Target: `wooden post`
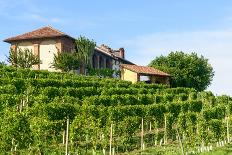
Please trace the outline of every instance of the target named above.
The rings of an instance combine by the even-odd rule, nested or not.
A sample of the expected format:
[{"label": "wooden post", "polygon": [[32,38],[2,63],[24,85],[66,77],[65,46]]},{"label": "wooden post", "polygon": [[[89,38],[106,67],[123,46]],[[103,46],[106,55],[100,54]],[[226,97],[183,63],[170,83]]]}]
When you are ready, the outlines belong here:
[{"label": "wooden post", "polygon": [[14,150],[16,154],[17,151],[17,146],[16,144]]},{"label": "wooden post", "polygon": [[69,132],[69,117],[67,118],[67,122],[66,135],[66,144],[65,151],[65,155],[68,155],[68,140],[69,136],[68,138]]},{"label": "wooden post", "polygon": [[92,149],[92,154],[95,155],[96,155],[96,153],[94,149]]},{"label": "wooden post", "polygon": [[144,149],[144,145],[142,144],[144,144],[143,139],[144,132],[143,125],[143,119],[142,117],[141,128],[141,149],[143,150]]},{"label": "wooden post", "polygon": [[13,137],[12,140],[12,144],[11,151],[13,155],[14,149],[13,148],[15,144],[15,141]]},{"label": "wooden post", "polygon": [[113,124],[111,124],[110,133],[110,153],[108,154],[112,155],[112,136]]},{"label": "wooden post", "polygon": [[180,140],[180,136],[178,130],[179,129],[176,129],[179,142],[181,148],[182,154],[183,155],[184,155],[184,150],[181,139]]},{"label": "wooden post", "polygon": [[23,99],[21,99],[19,107],[19,113],[23,112],[22,111],[22,108],[23,104],[22,106],[23,102]]},{"label": "wooden post", "polygon": [[151,122],[150,123],[149,130],[151,133],[152,127]]},{"label": "wooden post", "polygon": [[160,140],[160,146],[161,146],[163,142],[163,138],[161,139]]},{"label": "wooden post", "polygon": [[63,135],[63,145],[65,145],[65,137],[66,139],[65,135],[66,137],[65,133],[65,129],[64,128]]},{"label": "wooden post", "polygon": [[155,138],[156,136],[155,141],[155,147],[157,144],[158,140],[158,136],[159,130],[157,125],[156,128]]},{"label": "wooden post", "polygon": [[164,129],[164,144],[168,143],[167,142],[167,124],[166,115],[164,113],[164,126],[165,124]]},{"label": "wooden post", "polygon": [[226,117],[227,129],[227,142],[230,143],[230,139],[229,128],[229,117]]}]

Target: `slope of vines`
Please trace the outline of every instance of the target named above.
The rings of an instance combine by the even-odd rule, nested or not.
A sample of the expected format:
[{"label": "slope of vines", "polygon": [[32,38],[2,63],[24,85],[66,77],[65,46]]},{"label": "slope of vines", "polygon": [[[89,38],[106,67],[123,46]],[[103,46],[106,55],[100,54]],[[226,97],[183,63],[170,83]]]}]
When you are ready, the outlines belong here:
[{"label": "slope of vines", "polygon": [[[0,112],[2,117],[0,119],[0,152],[10,152],[22,154],[63,154],[65,150],[66,124],[67,119],[69,119],[69,144],[68,146],[70,154],[86,154],[96,152],[103,154],[109,150],[110,133],[112,125],[112,136],[111,143],[115,152],[120,153],[140,148],[158,145],[176,144],[180,138],[184,149],[189,150],[204,145],[209,145],[218,141],[228,139],[228,134],[231,134],[229,129],[231,121],[232,103],[232,98],[228,96],[215,96],[210,92],[196,92],[195,90],[187,88],[170,88],[164,85],[149,85],[141,83],[134,84],[116,79],[105,79],[94,77],[79,76],[71,73],[52,73],[45,71],[38,71],[0,66]],[[143,127],[143,140],[141,145],[141,130]]]}]

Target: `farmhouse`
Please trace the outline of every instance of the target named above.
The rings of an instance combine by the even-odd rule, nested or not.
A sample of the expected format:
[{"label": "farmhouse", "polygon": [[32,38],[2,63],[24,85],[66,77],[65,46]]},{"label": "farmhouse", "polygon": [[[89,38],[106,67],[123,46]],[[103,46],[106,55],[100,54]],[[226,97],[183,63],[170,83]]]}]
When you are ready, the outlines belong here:
[{"label": "farmhouse", "polygon": [[42,63],[38,65],[33,66],[34,69],[42,70],[55,71],[55,69],[51,67],[51,63],[52,63],[54,58],[54,54],[56,54],[59,52],[66,51],[70,51],[75,48],[74,47],[74,40],[75,39],[70,36],[51,27],[44,27],[27,33],[6,39],[3,41],[10,43],[11,47],[15,52],[17,48],[19,48],[23,49],[27,48],[32,51],[36,56],[37,54],[42,62]]},{"label": "farmhouse", "polygon": [[165,84],[169,84],[169,81],[170,75],[157,69],[150,67],[140,66],[128,64],[122,64],[121,67],[121,79],[124,80],[131,81],[132,83],[141,82],[139,81],[144,81],[147,83],[152,83]]},{"label": "farmhouse", "polygon": [[[42,63],[38,65],[33,66],[33,69],[41,70],[56,71],[53,67],[52,69],[52,63],[54,59],[54,54],[57,54],[59,52],[71,52],[75,47],[75,39],[72,37],[64,33],[49,26],[47,26],[30,32],[6,39],[4,41],[11,44],[11,47],[15,52],[17,48],[19,48],[23,49],[27,48],[32,51],[36,56],[37,54],[42,62]],[[119,68],[119,64],[125,63],[128,64],[133,64],[125,59],[125,53],[123,47],[118,50],[114,50],[105,45],[101,45],[100,47],[96,47],[94,53],[92,57],[92,67],[95,68],[108,68],[118,70]]]},{"label": "farmhouse", "polygon": [[[46,26],[33,31],[29,32],[6,39],[4,41],[11,44],[11,50],[17,51],[18,48],[31,50],[35,55],[39,56],[41,63],[33,66],[33,69],[40,70],[57,71],[52,65],[54,59],[54,55],[60,52],[72,52],[75,48],[75,38],[72,37],[50,26]],[[100,46],[96,46],[93,54],[91,59],[91,63],[92,67],[96,69],[100,69],[107,68],[115,70],[121,70],[121,79],[136,82],[141,81],[140,76],[149,76],[150,82],[153,83],[161,83],[168,84],[169,75],[165,73],[158,70],[147,67],[141,66],[137,66],[131,62],[125,59],[125,52],[124,48],[120,48],[117,50],[112,49],[104,44]]]}]

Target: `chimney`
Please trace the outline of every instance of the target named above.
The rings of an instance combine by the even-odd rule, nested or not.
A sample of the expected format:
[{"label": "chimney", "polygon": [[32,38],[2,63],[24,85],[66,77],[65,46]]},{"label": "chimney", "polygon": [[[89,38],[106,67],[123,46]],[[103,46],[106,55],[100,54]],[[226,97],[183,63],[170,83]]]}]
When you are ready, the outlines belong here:
[{"label": "chimney", "polygon": [[104,44],[103,43],[100,47],[101,49],[107,52],[113,53],[112,52],[113,50],[108,46]]},{"label": "chimney", "polygon": [[119,57],[123,58],[124,60],[125,56],[125,52],[124,48],[120,48],[119,51]]}]

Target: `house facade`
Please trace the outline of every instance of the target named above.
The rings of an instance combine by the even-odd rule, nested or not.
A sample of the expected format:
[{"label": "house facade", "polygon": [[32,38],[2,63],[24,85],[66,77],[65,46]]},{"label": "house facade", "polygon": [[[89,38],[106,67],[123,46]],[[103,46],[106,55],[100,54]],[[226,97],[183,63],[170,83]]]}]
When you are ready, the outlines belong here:
[{"label": "house facade", "polygon": [[[33,68],[34,69],[40,70],[57,71],[52,65],[54,58],[54,54],[61,52],[72,52],[75,48],[75,39],[72,37],[60,31],[49,26],[43,27],[39,29],[6,39],[4,41],[11,44],[11,49],[17,52],[17,48],[26,49],[26,48],[32,51],[35,55],[39,56],[42,63],[38,65],[34,65]],[[119,65],[124,63],[129,64],[133,64],[125,59],[125,53],[123,47],[118,50],[114,50],[109,47],[105,45],[96,46],[93,54],[91,63],[93,68],[108,68],[116,70],[120,70]]]},{"label": "house facade", "polygon": [[44,27],[27,33],[6,39],[4,41],[11,44],[11,49],[17,52],[17,48],[26,49],[26,48],[30,50],[35,54],[33,55],[39,56],[40,59],[42,63],[38,65],[34,65],[32,69],[42,70],[55,71],[55,69],[51,67],[54,58],[54,54],[56,54],[59,52],[66,51],[70,51],[75,48],[74,47],[74,38],[62,32],[51,27]]}]

